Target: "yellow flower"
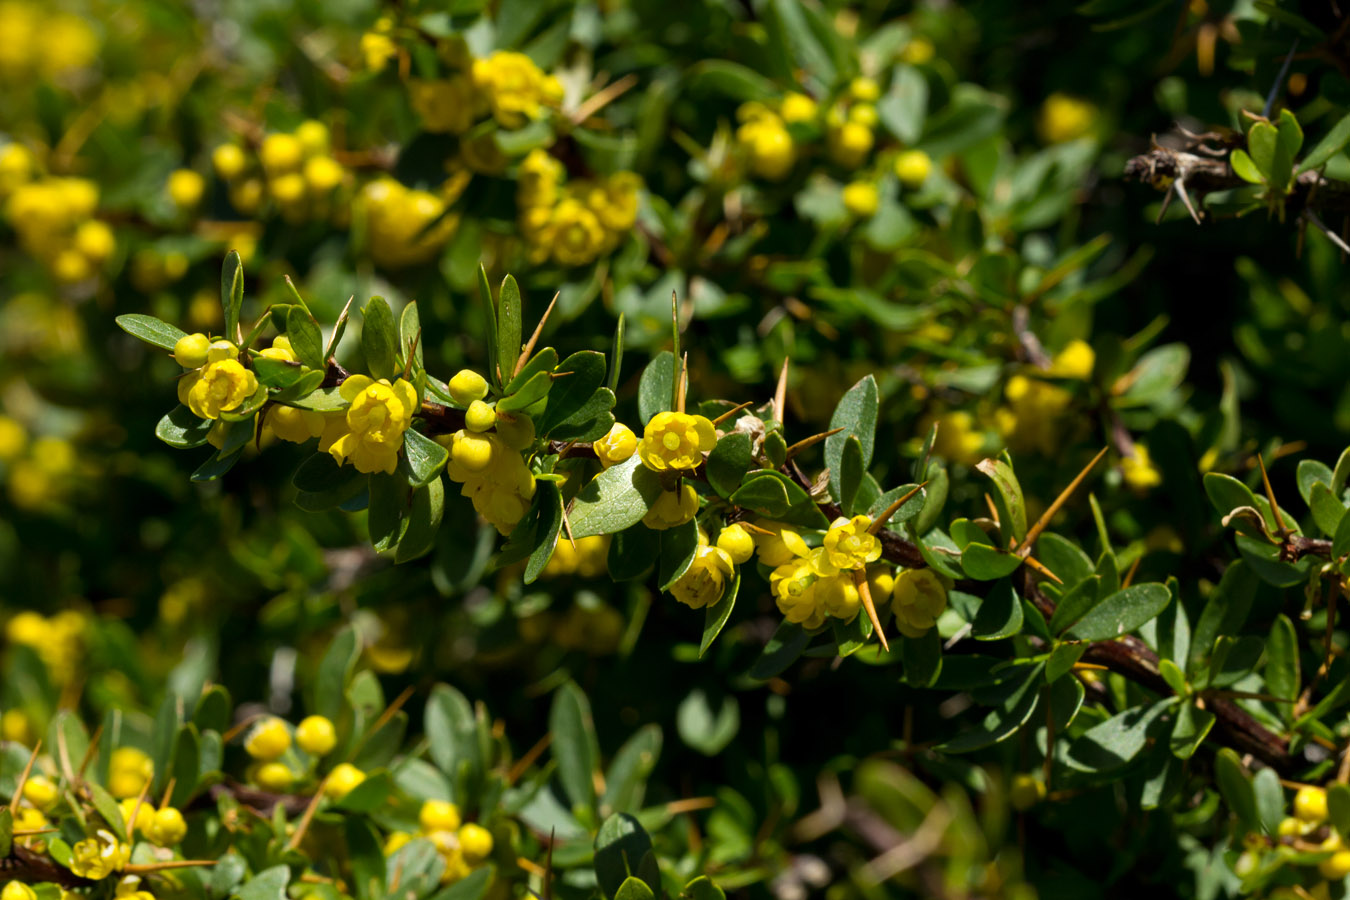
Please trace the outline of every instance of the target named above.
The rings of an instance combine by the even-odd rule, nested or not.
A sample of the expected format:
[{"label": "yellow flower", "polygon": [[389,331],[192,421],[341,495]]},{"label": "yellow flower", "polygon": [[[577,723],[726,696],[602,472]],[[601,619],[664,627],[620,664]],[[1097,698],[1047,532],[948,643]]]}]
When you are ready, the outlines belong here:
[{"label": "yellow flower", "polygon": [[221,413],[238,408],[258,390],[258,383],[255,373],[250,369],[245,369],[236,359],[230,358],[208,363],[198,371],[189,373],[178,381],[178,399],[201,419],[218,419]]},{"label": "yellow flower", "polygon": [[295,742],[300,749],[312,756],[324,756],[335,747],[337,739],[335,728],[332,721],[322,715],[311,715],[302,720],[296,727]]},{"label": "yellow flower", "polygon": [[122,747],[115,750],[111,756],[109,765],[108,790],[116,798],[136,797],[154,775],[154,765],[148,754],[138,748],[130,747]]},{"label": "yellow flower", "polygon": [[618,172],[605,179],[603,183],[590,194],[591,208],[605,228],[618,232],[626,231],[632,227],[637,217],[639,202],[639,193],[642,183],[640,176],[632,172]]},{"label": "yellow flower", "polygon": [[481,109],[481,97],[475,90],[472,81],[464,74],[456,74],[446,79],[429,81],[415,80],[408,85],[412,107],[422,119],[426,130],[435,133],[463,134],[470,129]]},{"label": "yellow flower", "polygon": [[326,424],[325,416],[317,412],[278,404],[268,410],[264,423],[264,429],[269,430],[279,438],[288,442],[303,443],[309,439],[319,437],[323,434]]},{"label": "yellow flower", "polygon": [[365,773],[350,763],[341,763],[333,769],[325,781],[326,791],[328,795],[338,800],[343,798],[365,780]]},{"label": "yellow flower", "polygon": [[600,464],[606,468],[626,461],[637,451],[638,442],[635,433],[626,425],[616,422],[607,434],[592,445]]},{"label": "yellow flower", "polygon": [[867,515],[858,515],[851,519],[840,517],[832,523],[823,541],[823,545],[831,564],[839,569],[859,569],[880,558],[882,548],[877,536],[867,533],[872,521]]},{"label": "yellow flower", "polygon": [[340,465],[349,458],[359,472],[370,473],[382,471],[391,474],[395,471],[404,433],[411,424],[412,417],[419,407],[414,389],[406,380],[399,379],[392,385],[386,380],[374,381],[365,375],[352,375],[340,387],[341,396],[351,402],[345,417],[348,433],[334,441],[328,451]]},{"label": "yellow flower", "polygon": [[14,419],[0,414],[0,462],[10,462],[21,456],[26,447],[28,437],[27,432],[23,425]]},{"label": "yellow flower", "polygon": [[747,562],[754,553],[755,547],[754,541],[749,531],[737,522],[723,528],[719,534],[716,543],[717,547],[725,551],[734,563],[739,565]]},{"label": "yellow flower", "polygon": [[702,454],[711,451],[716,445],[716,432],[711,420],[699,415],[664,411],[656,414],[647,424],[637,451],[643,463],[655,472],[671,470],[693,470],[703,461]]},{"label": "yellow flower", "polygon": [[1048,97],[1043,104],[1038,121],[1038,132],[1045,143],[1061,143],[1075,140],[1088,134],[1094,126],[1097,118],[1097,108],[1087,101],[1057,92]]},{"label": "yellow flower", "polygon": [[894,613],[898,629],[905,635],[911,637],[920,637],[932,627],[947,605],[947,590],[937,575],[929,569],[906,569],[900,571],[895,579],[892,595]]},{"label": "yellow flower", "polygon": [[147,816],[148,821],[145,826],[145,833],[151,842],[161,847],[173,846],[181,842],[187,831],[187,825],[181,813],[176,808],[166,807]]},{"label": "yellow flower", "polygon": [[531,59],[523,53],[507,51],[495,51],[485,59],[475,59],[472,65],[473,83],[486,97],[491,113],[500,125],[507,128],[520,128],[530,119],[540,118],[546,106],[556,106],[562,99],[562,87],[555,78],[545,75]]},{"label": "yellow flower", "polygon": [[592,262],[600,253],[605,241],[605,232],[597,216],[579,201],[568,199],[562,201],[553,211],[548,227],[549,240],[554,258],[559,264],[566,266],[579,266]]},{"label": "yellow flower", "polygon": [[68,867],[77,876],[93,880],[100,880],[125,867],[130,857],[130,848],[127,844],[118,842],[115,836],[109,831],[99,830],[95,837],[77,842],[72,848],[72,857]]},{"label": "yellow flower", "polygon": [[1095,353],[1090,345],[1082,340],[1072,340],[1053,358],[1047,374],[1069,378],[1085,380],[1091,376],[1095,363]]},{"label": "yellow flower", "polygon": [[841,574],[820,578],[814,586],[816,603],[830,616],[850,622],[858,613],[861,606],[860,595],[851,573]]},{"label": "yellow flower", "polygon": [[760,562],[769,567],[780,567],[808,554],[809,550],[805,542],[795,528],[773,522],[760,521],[755,524],[761,529],[772,532],[768,535],[757,532],[752,534]]},{"label": "yellow flower", "polygon": [[746,159],[749,171],[757,177],[772,181],[783,180],[791,170],[796,160],[796,153],[791,136],[780,118],[775,114],[765,111],[764,115],[753,118],[737,128],[736,142],[741,153]]},{"label": "yellow flower", "polygon": [[431,799],[424,801],[419,811],[419,825],[424,832],[443,831],[453,831],[459,828],[461,823],[461,816],[458,807],[453,803],[446,801]]},{"label": "yellow flower", "polygon": [[778,608],[789,622],[803,625],[806,629],[815,629],[823,625],[827,614],[825,608],[818,603],[815,590],[819,575],[808,557],[798,557],[775,568],[770,577],[770,585]]},{"label": "yellow flower", "polygon": [[[938,429],[933,448],[934,453],[949,461],[972,466],[983,457],[982,451],[986,440],[984,432],[978,428],[972,415],[963,409],[945,413],[936,419]],[[922,432],[927,433],[934,421],[929,420],[923,424]]]},{"label": "yellow flower", "polygon": [[681,525],[691,520],[697,514],[699,507],[699,498],[695,489],[689,483],[683,483],[677,490],[663,491],[642,519],[643,524],[654,530],[663,530]]},{"label": "yellow flower", "polygon": [[15,880],[7,883],[0,893],[0,900],[37,900],[37,895],[33,888],[26,884],[20,881]]},{"label": "yellow flower", "polygon": [[291,736],[284,722],[275,716],[268,716],[254,726],[244,743],[244,748],[252,758],[262,760],[274,760],[283,755],[291,746]]},{"label": "yellow flower", "polygon": [[360,44],[362,55],[366,68],[374,72],[379,72],[385,67],[389,60],[397,55],[397,47],[392,39],[386,34],[373,31],[362,33]]},{"label": "yellow flower", "polygon": [[706,536],[700,531],[698,545],[692,562],[687,570],[670,588],[671,594],[680,602],[694,609],[699,609],[715,604],[723,595],[726,579],[734,574],[734,564],[729,553],[719,547],[708,545]]},{"label": "yellow flower", "polygon": [[1133,449],[1133,455],[1122,458],[1121,463],[1121,470],[1125,483],[1135,490],[1144,491],[1157,486],[1162,483],[1162,475],[1152,461],[1147,447],[1141,443],[1135,443]]},{"label": "yellow flower", "polygon": [[[154,896],[148,891],[140,889],[141,877],[134,875],[127,875],[119,879],[115,892],[116,900],[155,900]],[[62,900],[67,900],[63,892]]]}]

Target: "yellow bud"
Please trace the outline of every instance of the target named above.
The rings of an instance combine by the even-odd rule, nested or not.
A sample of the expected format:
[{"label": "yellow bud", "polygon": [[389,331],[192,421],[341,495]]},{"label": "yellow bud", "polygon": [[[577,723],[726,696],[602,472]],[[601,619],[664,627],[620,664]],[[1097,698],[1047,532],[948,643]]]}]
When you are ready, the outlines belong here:
[{"label": "yellow bud", "polygon": [[419,825],[425,832],[442,831],[453,831],[459,828],[461,821],[460,811],[456,805],[448,801],[434,800],[425,800],[419,812]]},{"label": "yellow bud", "polygon": [[106,261],[116,249],[116,239],[110,226],[103,221],[92,219],[84,222],[75,230],[74,245],[76,250],[92,263],[99,264]]},{"label": "yellow bud", "polygon": [[297,170],[303,161],[304,151],[302,144],[294,135],[280,133],[268,135],[264,140],[260,149],[260,159],[264,168],[269,175],[276,176]]},{"label": "yellow bud", "polygon": [[1350,874],[1350,850],[1340,850],[1318,863],[1318,870],[1322,877],[1330,881],[1340,881]]},{"label": "yellow bud", "polygon": [[491,854],[494,843],[492,835],[487,829],[474,823],[468,823],[459,829],[458,836],[461,850],[466,860],[472,863],[478,863],[485,859]]},{"label": "yellow bud", "polygon": [[329,148],[329,130],[325,124],[317,120],[306,120],[297,127],[294,133],[295,138],[303,148],[306,156],[316,156],[327,153]]},{"label": "yellow bud", "polygon": [[745,563],[754,554],[754,542],[749,532],[739,523],[734,523],[723,528],[718,536],[716,546],[727,553],[735,564]]},{"label": "yellow bud", "polygon": [[336,744],[337,739],[334,724],[326,717],[319,715],[311,715],[300,722],[295,731],[295,740],[298,747],[311,756],[323,756],[330,752]]},{"label": "yellow bud", "polygon": [[280,793],[289,791],[294,783],[294,774],[288,766],[278,761],[273,761],[260,764],[253,773],[253,780],[257,785],[265,790]]},{"label": "yellow bud", "polygon": [[255,726],[245,741],[245,749],[253,758],[266,761],[274,760],[284,754],[291,744],[291,736],[283,721],[275,717],[266,717]]},{"label": "yellow bud", "polygon": [[868,218],[876,213],[879,203],[879,196],[877,188],[873,183],[858,181],[846,185],[842,191],[842,199],[845,207],[853,216],[861,218]]},{"label": "yellow bud", "polygon": [[451,450],[452,461],[471,473],[477,473],[486,470],[493,460],[494,448],[492,441],[485,437],[460,432],[454,440]]},{"label": "yellow bud", "polygon": [[0,893],[0,900],[37,900],[37,895],[33,888],[20,881],[9,881]]},{"label": "yellow bud", "polygon": [[187,831],[187,825],[182,815],[176,808],[166,807],[155,812],[149,818],[145,831],[150,840],[157,845],[162,847],[173,846],[182,841]]},{"label": "yellow bud", "polygon": [[170,174],[167,183],[167,193],[174,204],[181,209],[192,209],[200,203],[205,189],[205,182],[201,175],[190,169],[177,169]]},{"label": "yellow bud", "polygon": [[857,77],[850,83],[849,92],[853,99],[865,103],[873,103],[880,97],[880,88],[877,82],[873,79],[865,77]]},{"label": "yellow bud", "polygon": [[59,801],[60,793],[56,784],[43,775],[34,775],[24,783],[23,797],[35,807],[44,812],[49,811]]},{"label": "yellow bud", "polygon": [[1021,811],[1028,810],[1043,800],[1046,795],[1046,788],[1044,782],[1034,775],[1023,773],[1019,773],[1013,777],[1009,793],[1009,800],[1014,809]]},{"label": "yellow bud", "polygon": [[470,403],[465,415],[465,426],[471,432],[480,433],[492,428],[496,421],[496,413],[493,407],[481,400],[475,400]]},{"label": "yellow bud", "polygon": [[1320,787],[1306,786],[1300,788],[1296,793],[1293,804],[1295,815],[1302,821],[1312,823],[1319,823],[1325,820],[1328,814],[1327,799],[1325,791]]},{"label": "yellow bud", "polygon": [[327,793],[335,799],[341,799],[365,780],[365,773],[350,763],[341,763],[331,771],[325,783]]},{"label": "yellow bud", "polygon": [[220,339],[210,343],[207,352],[207,362],[210,363],[234,359],[238,356],[238,349],[231,341]]},{"label": "yellow bud", "polygon": [[474,401],[483,399],[488,394],[488,384],[485,378],[478,373],[468,369],[462,369],[451,379],[448,385],[450,395],[456,403],[467,406]]},{"label": "yellow bud", "polygon": [[921,186],[927,179],[931,173],[932,163],[928,154],[921,150],[907,150],[897,156],[895,162],[895,170],[897,177],[906,188],[915,189]]},{"label": "yellow bud", "polygon": [[198,333],[183,336],[176,342],[173,353],[174,360],[181,366],[188,369],[196,369],[206,364],[211,343],[205,334]]},{"label": "yellow bud", "polygon": [[242,148],[234,144],[225,144],[215,148],[212,154],[212,163],[215,170],[220,177],[228,181],[234,179],[243,172],[247,164],[247,158]]}]

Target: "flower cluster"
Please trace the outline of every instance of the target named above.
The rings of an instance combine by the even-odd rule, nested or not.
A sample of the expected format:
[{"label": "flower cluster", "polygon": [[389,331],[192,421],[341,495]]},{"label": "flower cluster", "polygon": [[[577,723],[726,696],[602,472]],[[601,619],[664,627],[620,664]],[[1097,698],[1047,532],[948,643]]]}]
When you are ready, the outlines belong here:
[{"label": "flower cluster", "polygon": [[36,158],[21,144],[11,143],[0,147],[0,195],[6,220],[15,231],[22,249],[46,268],[56,280],[67,284],[85,281],[95,276],[116,250],[116,239],[109,225],[94,217],[99,204],[98,183],[82,178],[40,175]]},{"label": "flower cluster", "polygon": [[553,554],[541,572],[541,577],[558,577],[574,574],[583,578],[592,578],[601,577],[607,574],[607,557],[610,541],[609,535],[594,535],[576,539],[575,542],[565,539],[559,540]]},{"label": "flower cluster", "polygon": [[430,842],[436,849],[444,864],[440,880],[442,884],[452,884],[461,880],[483,865],[491,855],[494,847],[494,839],[491,831],[479,824],[472,822],[463,822],[459,808],[448,800],[425,800],[418,814],[419,831],[415,834],[404,831],[393,831],[386,840],[384,850],[386,856],[391,856],[413,840],[420,837]]},{"label": "flower cluster", "polygon": [[516,194],[521,235],[528,244],[530,261],[537,264],[551,260],[559,265],[571,267],[588,264],[612,252],[636,221],[642,183],[640,177],[631,172],[620,172],[593,179],[568,180],[562,163],[541,149],[534,149],[520,162]]},{"label": "flower cluster", "polygon": [[34,611],[26,610],[16,613],[6,624],[5,636],[10,643],[27,647],[36,653],[47,669],[49,678],[58,685],[64,685],[73,681],[79,672],[84,653],[87,624],[85,615],[69,609],[48,617]]},{"label": "flower cluster", "polygon": [[735,566],[747,562],[753,553],[753,542],[743,526],[733,523],[721,529],[716,544],[710,544],[707,534],[700,528],[698,535],[698,544],[693,559],[685,573],[671,586],[670,591],[676,600],[694,609],[708,607],[722,598],[728,579],[734,575]]},{"label": "flower cluster", "polygon": [[[293,132],[274,132],[263,137],[252,156],[242,144],[228,143],[217,146],[212,153],[212,164],[216,173],[227,185],[231,205],[243,216],[257,216],[269,201],[284,221],[294,224],[310,221],[328,221],[345,226],[350,208],[351,173],[331,155],[329,130],[321,121],[307,120]],[[171,175],[166,189],[172,201],[183,211],[193,211],[200,201],[205,185],[192,170],[180,170]]]},{"label": "flower cluster", "polygon": [[411,189],[390,177],[380,177],[366,184],[360,192],[355,212],[364,227],[369,255],[378,265],[392,269],[422,264],[434,258],[454,235],[459,223],[459,214],[447,211],[468,181],[462,177],[449,179],[435,192]]},{"label": "flower cluster", "polygon": [[0,4],[0,34],[5,38],[0,43],[0,83],[28,87],[34,78],[59,79],[68,73],[91,66],[99,57],[99,37],[86,20],[72,13],[55,10],[50,4],[7,0]]},{"label": "flower cluster", "polygon": [[177,390],[179,401],[201,419],[217,420],[222,414],[239,408],[257,392],[259,385],[256,374],[239,362],[239,350],[232,342],[222,339],[212,341],[205,335],[199,333],[185,336],[178,341],[174,350],[175,360],[183,367],[192,370],[179,380]]},{"label": "flower cluster", "polygon": [[436,440],[451,451],[446,471],[451,480],[462,484],[461,495],[471,499],[476,511],[502,534],[509,534],[528,508],[536,489],[535,477],[522,454],[534,445],[535,433],[532,419],[524,413],[499,413],[484,400],[488,391],[487,381],[471,370],[462,370],[449,384],[453,399],[468,407],[465,414],[465,427],[450,434],[437,436]]}]

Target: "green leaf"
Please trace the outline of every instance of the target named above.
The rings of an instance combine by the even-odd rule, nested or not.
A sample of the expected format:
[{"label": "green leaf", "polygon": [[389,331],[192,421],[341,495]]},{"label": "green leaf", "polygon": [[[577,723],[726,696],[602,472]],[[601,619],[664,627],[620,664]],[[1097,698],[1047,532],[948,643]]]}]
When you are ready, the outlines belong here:
[{"label": "green leaf", "polygon": [[666,529],[661,532],[658,568],[659,574],[658,583],[661,590],[666,591],[688,570],[693,561],[698,545],[698,525],[693,519],[681,525]]},{"label": "green leaf", "polygon": [[449,450],[431,438],[411,428],[404,432],[403,448],[404,454],[402,462],[406,465],[409,486],[421,487],[438,477],[444,468],[449,458]]},{"label": "green leaf", "polygon": [[378,471],[369,477],[369,509],[367,525],[372,547],[377,552],[384,552],[396,548],[407,529],[406,513],[411,501],[411,492],[404,478]]},{"label": "green leaf", "polygon": [[1171,600],[1170,590],[1163,584],[1152,583],[1134,585],[1114,593],[1102,600],[1068,630],[1079,639],[1089,641],[1110,640],[1135,630],[1158,615]]},{"label": "green leaf", "polygon": [[639,523],[613,534],[607,556],[607,566],[611,580],[617,582],[634,580],[642,577],[651,570],[659,555],[660,533]]},{"label": "green leaf", "polygon": [[1088,648],[1088,644],[1078,643],[1056,645],[1046,663],[1046,683],[1053,683],[1066,674],[1070,672]]},{"label": "green leaf", "polygon": [[644,426],[659,412],[670,410],[672,392],[674,388],[675,364],[675,356],[669,351],[661,351],[651,361],[644,370],[639,382],[638,403],[640,420]]},{"label": "green leaf", "polygon": [[313,712],[336,722],[340,720],[343,709],[345,693],[360,653],[359,642],[355,631],[350,625],[338,631],[321,660],[316,676]]},{"label": "green leaf", "polygon": [[553,380],[551,374],[547,372],[538,372],[529,379],[515,391],[498,401],[496,408],[501,411],[510,412],[524,410],[541,400],[548,395],[553,385]]},{"label": "green leaf", "polygon": [[86,786],[90,793],[91,802],[95,809],[108,827],[117,838],[122,841],[126,840],[125,822],[116,800],[101,786],[89,781]]},{"label": "green leaf", "polygon": [[824,456],[826,465],[830,472],[830,485],[833,496],[842,497],[842,462],[845,443],[850,436],[858,440],[861,453],[861,469],[866,470],[872,461],[879,404],[878,391],[875,379],[870,373],[858,382],[846,392],[835,409],[830,421],[829,430],[840,428],[844,430],[825,439]]},{"label": "green leaf", "polygon": [[988,545],[979,543],[970,543],[961,554],[961,565],[967,575],[971,578],[984,581],[995,580],[1009,575],[1022,564],[1022,557],[1010,552],[996,549]]},{"label": "green leaf", "polygon": [[427,379],[424,362],[424,349],[417,303],[413,301],[406,304],[401,313],[399,323],[399,355],[406,357],[405,364],[407,375],[414,388],[419,402],[425,397]]},{"label": "green leaf", "polygon": [[425,728],[428,741],[428,754],[435,765],[445,774],[453,777],[462,769],[477,770],[481,764],[473,708],[461,692],[445,684],[438,684],[432,690],[425,708]]},{"label": "green leaf", "polygon": [[978,640],[1000,640],[1018,633],[1021,629],[1023,621],[1022,603],[1008,580],[1000,580],[993,585],[979,607],[972,625],[972,635]]},{"label": "green leaf", "polygon": [[1343,839],[1350,835],[1350,785],[1337,782],[1327,786],[1327,795],[1329,818],[1333,826]]},{"label": "green leaf", "polygon": [[125,314],[116,317],[115,322],[125,332],[147,343],[170,351],[174,349],[178,340],[186,336],[186,332],[153,316],[138,314]]},{"label": "green leaf", "polygon": [[200,772],[201,744],[197,727],[188,722],[179,729],[173,755],[172,773],[174,781],[174,786],[169,805],[176,807],[184,807],[192,797],[196,789]]},{"label": "green leaf", "polygon": [[1267,834],[1276,836],[1285,811],[1284,792],[1278,774],[1272,768],[1263,768],[1255,775],[1252,785],[1258,821]]},{"label": "green leaf", "polygon": [[1257,169],[1264,177],[1267,183],[1276,186],[1282,186],[1281,182],[1273,176],[1277,167],[1277,157],[1279,153],[1278,130],[1268,122],[1256,122],[1247,133],[1248,152]]},{"label": "green leaf", "polygon": [[900,640],[900,649],[903,665],[903,680],[908,684],[915,687],[931,687],[940,676],[943,663],[942,644],[936,628],[932,628],[917,638],[902,636]]},{"label": "green leaf", "polygon": [[303,364],[313,369],[322,370],[326,369],[322,335],[318,325],[310,314],[302,307],[294,306],[287,312],[286,323],[286,332],[296,355]]},{"label": "green leaf", "polygon": [[1247,152],[1241,149],[1234,149],[1230,155],[1229,162],[1235,174],[1242,179],[1252,184],[1260,185],[1265,183],[1265,177],[1258,168]]},{"label": "green leaf", "polygon": [[1258,820],[1255,795],[1251,780],[1247,777],[1239,757],[1232,749],[1225,747],[1219,750],[1215,757],[1214,770],[1220,793],[1230,809],[1239,819],[1241,828],[1245,831],[1252,830]]},{"label": "green leaf", "polygon": [[1267,691],[1270,695],[1291,701],[1287,704],[1281,704],[1277,707],[1286,720],[1292,718],[1293,701],[1297,699],[1300,689],[1300,671],[1299,648],[1295,628],[1288,616],[1281,614],[1274,619],[1266,646],[1266,663],[1264,673]]},{"label": "green leaf", "polygon": [[1053,633],[1060,634],[1079,620],[1096,605],[1100,597],[1101,578],[1095,575],[1080,581],[1061,596],[1049,621],[1048,626]]},{"label": "green leaf", "polygon": [[686,745],[704,755],[711,757],[716,756],[724,750],[736,736],[740,726],[739,706],[734,696],[725,693],[716,708],[702,689],[696,688],[687,694],[678,706],[676,723],[679,736]]},{"label": "green leaf", "polygon": [[290,870],[287,865],[281,864],[264,870],[245,882],[233,895],[240,900],[285,900],[285,891],[290,879]]},{"label": "green leaf", "polygon": [[226,475],[242,457],[242,451],[238,450],[228,453],[219,450],[214,453],[191,474],[190,480],[194,482],[208,482],[216,480]]},{"label": "green leaf", "polygon": [[609,357],[606,384],[611,393],[617,393],[621,370],[621,366],[624,348],[625,326],[625,314],[620,311],[617,320]]},{"label": "green leaf", "polygon": [[616,813],[605,820],[598,831],[594,843],[594,868],[597,881],[605,897],[613,899],[632,872],[636,871],[640,861],[653,850],[650,838],[637,819],[625,813]]},{"label": "green leaf", "polygon": [[1157,740],[1171,722],[1171,716],[1165,715],[1177,702],[1176,698],[1167,698],[1148,705],[1130,708],[1088,729],[1070,745],[1065,761],[1072,768],[1088,772],[1102,772],[1114,770],[1128,764],[1153,740]]},{"label": "green leaf", "polygon": [[286,405],[318,412],[334,412],[346,408],[351,404],[341,395],[339,387],[317,389],[303,397],[287,401]]},{"label": "green leaf", "polygon": [[1178,711],[1177,717],[1170,740],[1170,751],[1179,759],[1189,759],[1196,751],[1214,724],[1215,718],[1214,714],[1191,703],[1183,703]]},{"label": "green leaf", "polygon": [[444,481],[434,477],[430,482],[413,490],[410,508],[403,514],[407,525],[395,549],[395,563],[402,563],[418,558],[432,549],[444,511]]},{"label": "green leaf", "polygon": [[741,572],[738,566],[729,583],[724,588],[723,593],[717,602],[706,608],[705,620],[699,653],[700,658],[705,655],[726,624],[732,612],[740,585]]},{"label": "green leaf", "polygon": [[[352,893],[357,900],[380,900],[387,877],[385,859],[378,834],[370,821],[363,816],[347,816],[344,822],[347,857],[351,872]],[[348,798],[369,784],[369,778],[349,794]]]},{"label": "green leaf", "polygon": [[1317,483],[1312,486],[1309,506],[1315,523],[1322,533],[1328,536],[1334,536],[1346,512],[1346,508],[1343,504],[1331,491],[1327,484]]},{"label": "green leaf", "polygon": [[540,372],[552,372],[556,368],[558,360],[557,351],[551,347],[545,347],[534,354],[519,371],[506,384],[503,393],[509,395],[520,389],[524,384]]},{"label": "green leaf", "polygon": [[701,875],[686,884],[682,893],[683,900],[726,900],[725,892],[706,877]]},{"label": "green leaf", "polygon": [[478,283],[480,302],[484,312],[487,333],[485,343],[488,354],[489,379],[494,387],[501,388],[504,382],[503,375],[508,373],[501,373],[498,356],[498,345],[497,306],[493,299],[485,268],[480,263]]},{"label": "green leaf", "polygon": [[312,371],[304,368],[300,363],[292,361],[263,356],[257,356],[250,361],[260,383],[266,387],[279,390],[290,387],[301,381],[307,372]]},{"label": "green leaf", "polygon": [[750,466],[752,459],[752,441],[749,434],[742,432],[733,432],[721,438],[708,456],[706,462],[706,475],[710,486],[723,498],[730,498],[740,486]]},{"label": "green leaf", "polygon": [[614,534],[640,522],[661,493],[660,479],[642,463],[639,456],[635,454],[623,463],[610,467],[581,489],[572,505],[569,516],[573,537],[578,538],[601,534]]},{"label": "green leaf", "polygon": [[1338,121],[1299,164],[1299,171],[1308,171],[1320,168],[1336,155],[1341,152],[1350,141],[1350,115],[1346,115]]},{"label": "green leaf", "polygon": [[568,419],[551,429],[550,436],[555,440],[594,441],[604,436],[610,431],[616,420],[611,411],[616,401],[614,394],[610,389],[602,387],[594,392],[589,400]]},{"label": "green leaf", "polygon": [[1227,515],[1234,509],[1241,507],[1256,507],[1256,497],[1247,486],[1233,477],[1218,472],[1208,472],[1203,479],[1204,489],[1211,502],[1221,515]]},{"label": "green leaf", "polygon": [[169,446],[179,449],[191,449],[206,443],[208,434],[215,422],[199,418],[185,406],[180,404],[163,417],[158,423],[155,431],[156,437]]},{"label": "green leaf", "polygon": [[552,737],[552,755],[557,764],[559,779],[567,796],[571,802],[573,814],[594,816],[596,799],[593,775],[598,770],[599,752],[589,703],[585,695],[574,682],[567,681],[555,692],[549,718],[549,726]]},{"label": "green leaf", "polygon": [[1256,591],[1257,583],[1250,568],[1245,561],[1236,561],[1229,564],[1218,584],[1212,589],[1193,633],[1187,669],[1187,675],[1194,680],[1202,667],[1209,659],[1216,641],[1220,636],[1237,634],[1244,625]]},{"label": "green leaf", "polygon": [[397,360],[399,339],[393,313],[387,301],[381,297],[372,297],[363,311],[363,322],[361,334],[361,345],[370,376],[376,379],[387,379],[392,381],[400,371]]},{"label": "green leaf", "polygon": [[235,250],[230,250],[226,256],[222,268],[221,299],[224,316],[226,338],[231,341],[239,340],[239,322],[244,286],[243,266],[240,254]]},{"label": "green leaf", "polygon": [[741,102],[752,101],[767,102],[777,98],[781,92],[774,83],[759,72],[741,64],[719,59],[704,59],[689,67],[685,74],[686,88],[691,91],[707,90]]},{"label": "green leaf", "polygon": [[334,807],[345,811],[369,813],[378,809],[386,804],[394,788],[393,781],[389,774],[384,771],[370,772],[364,780],[341,799],[334,803]]},{"label": "green leaf", "polygon": [[8,857],[12,851],[13,831],[13,817],[8,805],[0,807],[0,858]]},{"label": "green leaf", "polygon": [[991,746],[1012,736],[1030,719],[1038,704],[1039,690],[1044,663],[1021,667],[1018,677],[1010,683],[998,705],[987,714],[977,727],[959,733],[937,748],[950,753],[965,753]]},{"label": "green leaf", "polygon": [[550,559],[558,542],[563,520],[563,497],[556,484],[542,481],[537,484],[537,504],[539,511],[535,534],[536,545],[529,556],[524,575],[524,584],[531,584],[536,580]]},{"label": "green leaf", "polygon": [[1332,559],[1341,559],[1350,553],[1350,516],[1343,516],[1338,525],[1332,537]]},{"label": "green leaf", "polygon": [[513,372],[522,349],[522,301],[520,291],[515,278],[509,274],[504,277],[499,293],[496,319],[497,331],[497,358],[502,369],[503,379]]},{"label": "green leaf", "polygon": [[655,900],[656,894],[646,883],[636,876],[630,876],[623,881],[614,896],[616,900]]},{"label": "green leaf", "polygon": [[431,900],[481,900],[487,893],[489,888],[495,879],[495,868],[491,865],[485,865],[475,869],[467,876],[432,895]]},{"label": "green leaf", "polygon": [[615,755],[605,776],[605,791],[601,801],[602,808],[615,812],[637,812],[642,805],[646,781],[656,766],[662,744],[662,732],[659,726],[650,723],[637,730],[623,745]]},{"label": "green leaf", "polygon": [[542,436],[550,434],[556,426],[568,420],[591,401],[598,391],[602,390],[606,366],[603,354],[593,351],[580,351],[569,356],[557,365],[556,371],[559,375],[548,395],[548,403],[543,414],[535,420],[537,433]]},{"label": "green leaf", "polygon": [[994,496],[995,504],[998,509],[1000,526],[1006,540],[1010,537],[1019,542],[1027,535],[1027,520],[1025,504],[1021,487],[1011,466],[1002,460],[996,459],[984,459],[975,467],[992,480],[996,489]]},{"label": "green leaf", "polygon": [[759,656],[752,665],[749,671],[749,677],[758,680],[767,680],[780,674],[785,670],[801,655],[810,641],[810,635],[799,625],[784,620],[779,625]]},{"label": "green leaf", "polygon": [[854,505],[864,473],[861,444],[855,435],[849,435],[844,443],[840,461],[840,474],[839,479],[840,493],[838,497],[840,506],[845,516],[851,516],[855,513]]}]

